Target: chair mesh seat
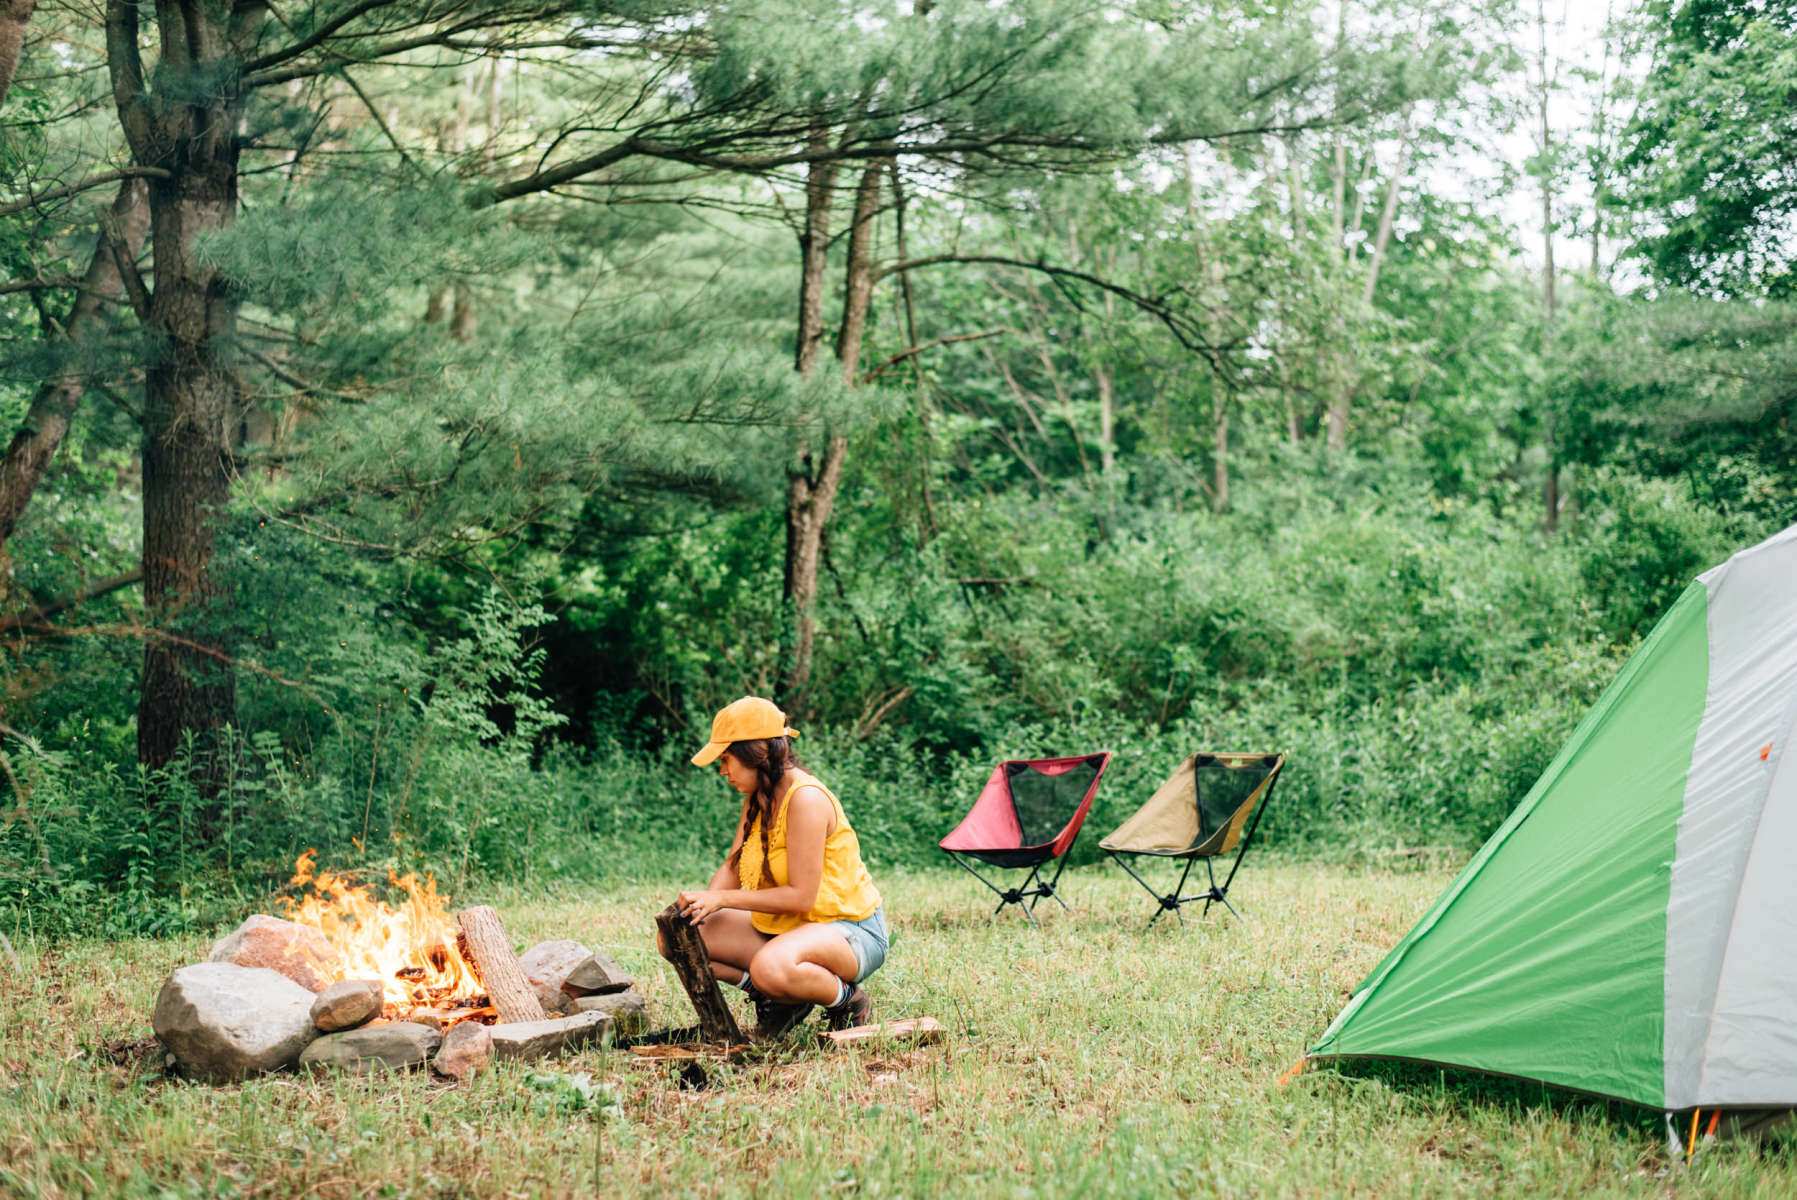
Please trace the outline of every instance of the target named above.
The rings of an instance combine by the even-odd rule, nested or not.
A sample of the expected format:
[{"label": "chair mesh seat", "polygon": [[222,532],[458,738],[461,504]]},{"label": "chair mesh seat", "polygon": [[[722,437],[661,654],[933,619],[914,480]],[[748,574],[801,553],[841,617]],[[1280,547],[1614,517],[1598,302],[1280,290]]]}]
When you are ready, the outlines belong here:
[{"label": "chair mesh seat", "polygon": [[[1235,754],[1201,753],[1189,755],[1141,807],[1099,845],[1161,902],[1155,917],[1192,900],[1219,901],[1235,913],[1226,894],[1285,762],[1283,754]],[[1126,854],[1186,860],[1186,869],[1172,893],[1162,896],[1118,856]],[[1180,896],[1192,863],[1203,858],[1210,873],[1210,889],[1190,897]],[[1233,850],[1238,852],[1227,879],[1217,885],[1212,860]]]},{"label": "chair mesh seat", "polygon": [[[1036,898],[1052,895],[1066,856],[1083,824],[1111,755],[1104,753],[1061,758],[1005,761],[997,766],[968,814],[938,845],[1001,897],[999,908],[1029,899],[1024,911],[1028,916]],[[1000,868],[1032,870],[1023,887],[1000,890],[967,865],[961,854]],[[1037,877],[1042,865],[1060,858],[1054,880],[1042,881]]]}]

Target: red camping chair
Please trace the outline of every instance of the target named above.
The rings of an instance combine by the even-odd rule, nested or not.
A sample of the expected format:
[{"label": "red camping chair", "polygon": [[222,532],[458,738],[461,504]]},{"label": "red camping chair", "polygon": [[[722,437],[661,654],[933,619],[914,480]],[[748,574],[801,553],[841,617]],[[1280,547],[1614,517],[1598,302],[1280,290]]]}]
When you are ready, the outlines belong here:
[{"label": "red camping chair", "polygon": [[[1051,897],[1067,908],[1055,891],[1069,851],[1086,817],[1101,778],[1111,756],[1106,752],[1083,756],[1002,762],[996,767],[968,815],[938,844],[950,857],[1001,898],[993,918],[1008,904],[1017,903],[1034,925],[1033,906],[1040,897]],[[962,858],[964,854],[998,868],[1030,870],[1021,887],[1000,889]],[[1051,861],[1059,860],[1053,879],[1042,880],[1040,872]]]}]

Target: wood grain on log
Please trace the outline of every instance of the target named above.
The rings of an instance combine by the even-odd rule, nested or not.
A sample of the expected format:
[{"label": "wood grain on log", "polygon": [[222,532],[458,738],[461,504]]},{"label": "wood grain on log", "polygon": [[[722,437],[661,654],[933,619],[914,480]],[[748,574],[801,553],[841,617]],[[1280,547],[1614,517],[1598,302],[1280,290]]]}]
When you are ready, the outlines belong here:
[{"label": "wood grain on log", "polygon": [[877,1040],[904,1040],[917,1044],[930,1044],[940,1040],[943,1035],[943,1028],[935,1018],[922,1017],[827,1032],[821,1035],[821,1040],[827,1044],[841,1046]]},{"label": "wood grain on log", "polygon": [[464,910],[456,916],[462,935],[458,942],[490,997],[502,1023],[541,1021],[545,1015],[535,991],[525,974],[497,913],[492,907],[483,905]]},{"label": "wood grain on log", "polygon": [[732,1045],[745,1041],[717,985],[701,935],[676,905],[671,905],[655,918],[667,951],[667,956],[680,978],[699,1016],[701,1037],[704,1041]]}]

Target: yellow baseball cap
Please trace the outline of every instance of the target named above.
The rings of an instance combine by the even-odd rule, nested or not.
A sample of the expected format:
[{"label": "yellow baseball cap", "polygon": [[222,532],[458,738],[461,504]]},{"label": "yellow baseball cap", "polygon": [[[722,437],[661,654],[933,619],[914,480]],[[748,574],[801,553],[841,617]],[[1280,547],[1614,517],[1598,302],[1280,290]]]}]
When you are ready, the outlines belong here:
[{"label": "yellow baseball cap", "polygon": [[797,731],[786,726],[785,714],[770,700],[758,697],[744,697],[728,705],[717,713],[714,720],[710,739],[691,760],[694,765],[705,766],[713,762],[734,742],[749,740],[798,736]]}]

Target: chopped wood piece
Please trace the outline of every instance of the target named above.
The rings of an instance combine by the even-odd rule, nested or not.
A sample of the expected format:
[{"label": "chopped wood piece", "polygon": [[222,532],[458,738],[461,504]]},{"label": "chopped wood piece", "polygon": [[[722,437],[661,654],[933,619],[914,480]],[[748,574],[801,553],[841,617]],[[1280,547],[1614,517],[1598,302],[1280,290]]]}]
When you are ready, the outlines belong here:
[{"label": "chopped wood piece", "polygon": [[717,985],[701,935],[676,905],[671,905],[656,917],[657,926],[668,949],[668,957],[681,979],[699,1017],[701,1037],[704,1041],[732,1045],[745,1041]]},{"label": "chopped wood piece", "polygon": [[497,913],[492,907],[482,905],[465,910],[457,915],[466,955],[489,995],[502,1023],[542,1021],[545,1014],[534,989],[528,980]]},{"label": "chopped wood piece", "polygon": [[933,1017],[921,1017],[827,1032],[820,1035],[820,1040],[827,1044],[842,1046],[878,1040],[904,1040],[919,1044],[931,1044],[941,1040],[944,1030],[940,1023]]}]

